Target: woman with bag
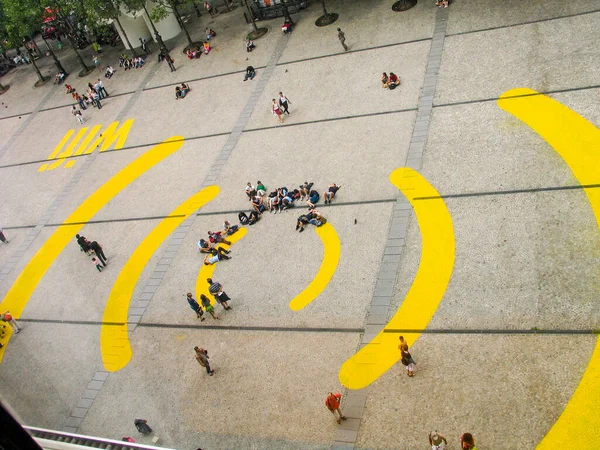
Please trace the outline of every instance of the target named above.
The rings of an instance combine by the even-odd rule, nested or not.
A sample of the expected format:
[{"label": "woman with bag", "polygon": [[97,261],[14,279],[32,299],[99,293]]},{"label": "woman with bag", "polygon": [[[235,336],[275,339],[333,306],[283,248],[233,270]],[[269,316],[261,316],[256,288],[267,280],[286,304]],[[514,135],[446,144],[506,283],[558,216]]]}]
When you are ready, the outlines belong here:
[{"label": "woman with bag", "polygon": [[277,103],[276,99],[273,99],[272,102],[272,112],[277,118],[280,124],[284,122],[280,106]]},{"label": "woman with bag", "polygon": [[398,348],[401,352],[401,361],[403,365],[407,367],[407,374],[410,378],[414,376],[414,368],[416,364],[408,350],[408,344],[404,340],[403,336],[400,336],[400,344]]}]

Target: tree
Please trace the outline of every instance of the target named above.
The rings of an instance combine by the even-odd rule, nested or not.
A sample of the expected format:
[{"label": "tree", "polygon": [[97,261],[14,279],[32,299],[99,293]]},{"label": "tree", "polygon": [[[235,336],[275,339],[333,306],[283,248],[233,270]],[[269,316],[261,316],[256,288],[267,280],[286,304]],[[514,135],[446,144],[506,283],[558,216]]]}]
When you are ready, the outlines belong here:
[{"label": "tree", "polygon": [[155,39],[159,46],[162,54],[168,54],[168,50],[158,31],[155,26],[151,16],[148,11],[145,4],[147,0],[122,0],[124,5],[128,12],[136,14],[138,12],[143,9],[147,16],[155,35]]},{"label": "tree", "polygon": [[155,7],[152,11],[151,15],[153,20],[159,21],[167,17],[170,13],[174,14],[181,28],[184,32],[188,41],[188,47],[192,47],[194,44],[198,44],[193,41],[184,23],[179,11],[177,7],[178,3],[181,4],[176,0],[155,0]]},{"label": "tree", "polygon": [[325,0],[322,0],[323,13],[324,15],[320,17],[315,21],[315,25],[320,26],[318,27],[325,26],[326,26],[333,23],[338,19],[339,15],[335,13],[328,13],[328,12],[325,5]]},{"label": "tree", "polygon": [[86,0],[84,4],[87,10],[89,15],[100,20],[112,19],[117,25],[134,57],[138,56],[119,20],[121,14],[120,7],[121,3],[120,0]]},{"label": "tree", "polygon": [[[41,23],[41,17],[38,11],[32,9],[30,3],[26,1],[14,0],[2,0],[1,5],[2,12],[1,15],[2,19],[1,24],[2,29],[1,32],[6,40],[12,44],[17,49],[25,40],[24,36],[26,36]],[[42,75],[38,67],[32,54],[30,54],[30,60],[39,79],[38,84],[44,84],[49,78]]]}]

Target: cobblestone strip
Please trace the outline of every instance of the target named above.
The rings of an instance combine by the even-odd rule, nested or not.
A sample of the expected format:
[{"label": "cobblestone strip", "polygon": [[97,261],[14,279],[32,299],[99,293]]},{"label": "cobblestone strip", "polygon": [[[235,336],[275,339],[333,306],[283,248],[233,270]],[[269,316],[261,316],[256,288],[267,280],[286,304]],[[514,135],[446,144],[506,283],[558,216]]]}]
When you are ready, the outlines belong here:
[{"label": "cobblestone strip", "polygon": [[[210,169],[202,184],[201,189],[216,183],[217,179],[239,139],[268,82],[287,43],[289,35],[282,35],[265,69],[261,71],[260,76],[251,95],[234,126],[232,131]],[[192,225],[196,217],[195,213],[189,216],[172,234],[168,239],[165,250],[138,297],[136,303],[130,307],[128,321],[128,333],[130,339],[153,297]],[[63,431],[76,433],[79,427],[101,388],[109,373],[102,370],[96,372],[70,416],[65,423]],[[199,204],[196,213],[200,207]]]},{"label": "cobblestone strip", "polygon": [[[388,320],[390,305],[394,292],[402,254],[404,247],[409,218],[413,209],[407,199],[400,193],[394,207],[386,244],[365,326],[365,331],[362,336],[359,348],[363,348],[368,343],[382,330]],[[448,8],[438,8],[433,37],[427,63],[427,67],[418,105],[417,115],[411,139],[405,166],[417,170],[421,168],[423,153],[428,134],[434,98],[439,75],[448,17]],[[335,439],[330,450],[349,450],[355,447],[361,420],[364,414],[369,388],[359,390],[348,390],[344,400],[344,412],[348,419],[340,425]]]},{"label": "cobblestone strip", "polygon": [[[21,126],[15,131],[6,144],[0,148],[0,159],[3,157],[5,152],[13,145],[15,141],[25,130],[28,126],[41,110],[54,93],[57,87],[52,85],[49,91],[43,98],[34,110],[29,115],[23,122]],[[24,115],[28,113],[24,113]]]},{"label": "cobblestone strip", "polygon": [[[62,204],[65,199],[69,197],[86,173],[97,157],[98,152],[94,150],[90,155],[85,158],[83,163],[78,168],[68,184],[64,187],[62,191],[54,200],[34,228],[29,230],[25,239],[0,270],[0,284],[8,276],[28,250],[33,241],[48,223],[55,212]],[[135,92],[124,106],[117,116],[115,120],[120,121],[124,117],[140,95],[147,84],[157,69],[149,72],[140,84]],[[32,115],[36,114],[50,96],[47,95]],[[18,137],[16,133],[11,139]],[[22,130],[27,125],[23,123]]]}]

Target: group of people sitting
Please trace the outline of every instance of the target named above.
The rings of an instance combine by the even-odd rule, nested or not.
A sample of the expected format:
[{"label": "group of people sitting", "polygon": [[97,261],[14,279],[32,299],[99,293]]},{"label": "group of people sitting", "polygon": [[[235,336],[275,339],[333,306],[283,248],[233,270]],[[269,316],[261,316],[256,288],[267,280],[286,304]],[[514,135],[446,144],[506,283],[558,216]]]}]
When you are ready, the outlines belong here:
[{"label": "group of people sitting", "polygon": [[145,60],[140,56],[134,58],[130,58],[125,54],[121,54],[119,57],[119,63],[120,67],[122,67],[126,70],[135,68],[136,69],[141,68],[145,64]]},{"label": "group of people sitting", "polygon": [[219,261],[231,259],[229,255],[230,251],[218,246],[218,244],[222,243],[226,245],[231,245],[231,242],[225,239],[225,236],[231,235],[235,233],[239,230],[239,226],[230,224],[226,219],[224,222],[224,229],[221,231],[208,231],[208,239],[200,239],[197,244],[200,252],[206,254],[203,263],[205,265],[212,265]]},{"label": "group of people sitting", "polygon": [[185,83],[181,83],[181,86],[176,86],[175,89],[176,100],[185,98],[186,94],[192,89]]},{"label": "group of people sitting", "polygon": [[[306,203],[309,209],[314,209],[321,197],[318,191],[313,189],[314,183],[305,182],[296,189],[290,190],[286,187],[281,187],[274,190],[267,194],[267,189],[261,181],[258,181],[256,187],[248,181],[245,191],[253,208],[258,214],[262,214],[266,210],[276,213],[281,212],[294,206],[296,201],[303,201],[306,197]],[[323,195],[325,205],[331,202],[341,186],[334,183],[329,185]]]},{"label": "group of people sitting", "polygon": [[389,76],[384,72],[381,79],[383,89],[384,88],[395,89],[399,84],[400,86],[400,81],[399,77],[392,72],[390,72]]}]

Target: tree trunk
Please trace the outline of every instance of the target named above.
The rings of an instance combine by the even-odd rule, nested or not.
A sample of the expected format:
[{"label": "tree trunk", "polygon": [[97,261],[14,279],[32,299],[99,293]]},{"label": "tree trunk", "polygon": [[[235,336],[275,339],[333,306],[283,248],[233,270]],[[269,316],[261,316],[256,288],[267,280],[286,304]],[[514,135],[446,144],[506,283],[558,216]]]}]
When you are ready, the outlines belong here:
[{"label": "tree trunk", "polygon": [[224,0],[225,5],[228,11],[231,12],[232,10],[229,4],[229,0]]},{"label": "tree trunk", "polygon": [[31,62],[35,70],[40,81],[42,81],[42,82],[46,80],[40,71],[32,56],[31,61]]},{"label": "tree trunk", "polygon": [[30,34],[29,37],[35,48],[39,56],[42,56],[43,54],[43,53],[40,49],[35,41],[35,40]]},{"label": "tree trunk", "polygon": [[73,39],[70,33],[67,36],[72,46],[73,51],[74,51],[83,71],[87,72],[91,70],[90,69],[85,63],[81,56],[77,50],[77,44]]},{"label": "tree trunk", "polygon": [[117,24],[122,34],[125,39],[128,46],[132,53],[133,57],[137,57],[138,56],[134,48],[131,44],[128,37],[123,28],[118,18],[119,17],[115,17],[115,21]]},{"label": "tree trunk", "polygon": [[255,33],[259,34],[259,31],[256,25],[254,18],[254,16],[248,4],[248,0],[244,0],[245,4],[249,14],[249,18],[253,26]]},{"label": "tree trunk", "polygon": [[198,18],[202,17],[201,16],[200,8],[198,6],[196,2],[193,2],[193,6],[196,12]]},{"label": "tree trunk", "polygon": [[51,55],[59,72],[64,72],[66,76],[68,74],[58,59],[45,38],[42,35],[42,38],[44,41],[48,49],[48,51]]},{"label": "tree trunk", "polygon": [[323,11],[325,16],[328,16],[328,12],[327,12],[325,4],[325,0],[322,0]]},{"label": "tree trunk", "polygon": [[180,26],[183,30],[185,34],[188,41],[190,47],[193,43],[193,42],[189,33],[186,27],[176,6],[174,1],[171,2],[172,9]]}]

